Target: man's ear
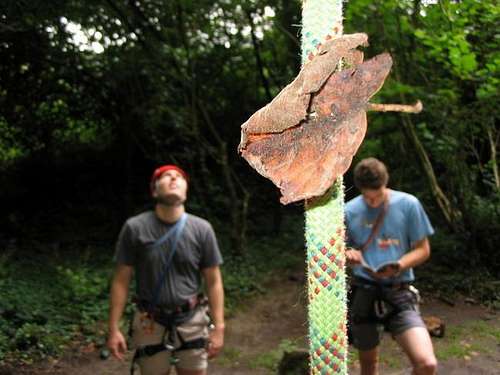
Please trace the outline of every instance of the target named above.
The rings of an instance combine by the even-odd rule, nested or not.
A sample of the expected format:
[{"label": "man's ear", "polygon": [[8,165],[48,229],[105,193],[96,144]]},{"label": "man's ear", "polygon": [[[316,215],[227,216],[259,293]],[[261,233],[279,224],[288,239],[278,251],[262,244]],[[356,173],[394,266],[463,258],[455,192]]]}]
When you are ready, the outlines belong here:
[{"label": "man's ear", "polygon": [[151,194],[153,198],[157,198],[158,196],[157,190],[159,185],[159,179],[156,179],[152,185],[152,189]]}]

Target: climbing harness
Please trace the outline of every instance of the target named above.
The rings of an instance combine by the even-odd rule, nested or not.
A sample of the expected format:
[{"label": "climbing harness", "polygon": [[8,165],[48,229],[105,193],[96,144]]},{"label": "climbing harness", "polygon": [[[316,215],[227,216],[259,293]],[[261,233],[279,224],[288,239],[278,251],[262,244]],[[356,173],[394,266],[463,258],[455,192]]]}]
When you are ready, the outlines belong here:
[{"label": "climbing harness", "polygon": [[167,351],[172,353],[170,360],[170,365],[174,365],[179,361],[175,354],[178,352],[185,350],[206,348],[208,341],[206,338],[202,337],[195,339],[186,341],[178,331],[177,327],[191,319],[198,309],[209,303],[205,297],[201,298],[197,296],[194,300],[194,302],[190,301],[183,305],[178,307],[169,313],[163,312],[158,308],[152,315],[142,309],[139,301],[137,306],[143,314],[147,314],[147,320],[150,320],[150,324],[157,323],[164,327],[163,337],[160,343],[156,344],[139,346],[136,350],[132,362],[130,374],[133,375],[135,370],[135,364],[140,358],[152,356],[163,351]]},{"label": "climbing harness", "polygon": [[[158,305],[160,294],[165,278],[173,260],[177,247],[178,242],[180,238],[187,220],[187,215],[185,212],[173,227],[153,244],[151,248],[157,248],[173,237],[171,248],[164,266],[163,271],[158,281],[151,301],[139,300],[134,300],[141,315],[140,319],[144,330],[151,333],[155,322],[159,324],[165,328],[161,342],[157,344],[140,346],[136,350],[131,365],[130,374],[133,375],[135,371],[135,365],[138,359],[145,357],[149,357],[163,351],[173,352],[170,358],[170,363],[175,365],[178,361],[174,354],[179,351],[191,349],[200,349],[206,347],[208,341],[204,338],[185,341],[179,333],[177,327],[191,319],[195,314],[197,309],[207,304],[207,300],[202,296],[195,296],[182,305],[173,308],[166,311]],[[181,345],[176,345],[178,339]]]},{"label": "climbing harness", "polygon": [[392,318],[401,312],[411,310],[418,311],[418,304],[420,299],[418,290],[410,283],[404,282],[389,284],[381,284],[365,279],[355,278],[353,283],[352,294],[352,299],[356,298],[356,291],[362,288],[374,294],[373,304],[370,313],[362,316],[358,315],[354,312],[351,316],[352,322],[358,324],[368,323],[375,324],[382,324],[386,326]]}]

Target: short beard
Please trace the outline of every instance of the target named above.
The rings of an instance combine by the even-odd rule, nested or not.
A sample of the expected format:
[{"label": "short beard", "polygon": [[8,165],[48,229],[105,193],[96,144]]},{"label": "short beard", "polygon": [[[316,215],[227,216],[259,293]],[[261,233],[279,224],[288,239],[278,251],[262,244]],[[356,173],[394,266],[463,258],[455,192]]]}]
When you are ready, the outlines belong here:
[{"label": "short beard", "polygon": [[169,207],[173,207],[182,205],[185,201],[185,197],[184,199],[179,196],[180,195],[172,194],[168,194],[170,195],[160,196],[156,197],[156,203],[165,206]]}]

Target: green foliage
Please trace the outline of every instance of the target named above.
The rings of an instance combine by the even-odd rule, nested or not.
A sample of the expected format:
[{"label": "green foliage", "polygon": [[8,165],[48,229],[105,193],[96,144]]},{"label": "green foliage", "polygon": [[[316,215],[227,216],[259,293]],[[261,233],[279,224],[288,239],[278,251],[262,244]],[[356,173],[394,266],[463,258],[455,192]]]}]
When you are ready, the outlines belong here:
[{"label": "green foliage", "polygon": [[465,30],[462,34],[457,33],[456,29],[443,33],[437,37],[432,34],[432,30],[426,31],[417,28],[415,35],[422,43],[428,47],[429,54],[437,61],[441,63],[459,77],[465,79],[470,79],[477,69],[478,65],[475,54],[472,51],[472,47],[466,38]]},{"label": "green foliage", "polygon": [[[418,287],[431,294],[437,294],[450,301],[460,295],[470,296],[481,303],[494,308],[500,307],[500,293],[498,277],[482,264],[487,261],[480,261],[481,256],[472,252],[467,245],[467,240],[463,236],[446,232],[437,232],[431,239],[431,246],[432,250],[431,261],[418,268],[416,274]],[[495,262],[494,258],[490,258],[490,262]]]},{"label": "green foliage", "polygon": [[[111,260],[110,247],[87,248],[82,251],[77,248],[53,251],[38,244],[36,250],[28,249],[6,252],[0,256],[0,342],[0,363],[5,360],[20,360],[27,363],[51,356],[58,356],[70,345],[74,345],[83,340],[101,345],[105,339],[102,326],[107,317],[109,293],[109,279],[114,265]],[[226,297],[226,314],[230,315],[238,305],[244,303],[253,295],[264,292],[264,286],[277,271],[293,269],[302,264],[300,254],[288,251],[280,251],[270,257],[271,248],[290,249],[301,240],[301,232],[287,230],[282,237],[264,238],[254,239],[250,255],[242,257],[225,256],[225,263],[222,267]],[[133,304],[128,304],[124,321],[131,316],[134,309]]]},{"label": "green foliage", "polygon": [[63,336],[59,336],[57,331],[46,326],[33,323],[23,323],[16,331],[13,341],[13,345],[16,349],[16,352],[20,354],[21,358],[32,359],[38,354],[42,359],[47,355],[56,355],[64,348],[65,340]]},{"label": "green foliage", "polygon": [[[252,215],[270,207],[257,198],[270,194],[262,179],[251,173],[234,151],[239,140],[239,125],[288,83],[297,72],[299,59],[297,35],[301,3],[281,1],[201,1],[122,3],[44,2],[37,0],[22,8],[8,0],[0,9],[7,26],[0,30],[0,113],[0,166],[5,172],[6,202],[30,199],[28,189],[18,190],[16,181],[25,174],[24,164],[35,164],[42,174],[58,177],[61,166],[70,169],[83,159],[91,165],[90,172],[81,173],[86,197],[54,194],[58,211],[66,211],[78,204],[88,208],[87,199],[107,200],[111,206],[125,199],[128,214],[145,201],[144,176],[153,164],[172,161],[187,165],[201,186],[192,186],[192,201],[207,217],[212,216],[234,228],[245,228],[242,196],[248,194],[254,199],[247,214]],[[491,152],[490,139],[498,146],[497,107],[500,62],[497,31],[500,8],[493,2],[463,2],[378,1],[356,0],[346,4],[346,32],[365,31],[371,37],[366,56],[389,49],[395,62],[392,74],[374,102],[409,102],[419,98],[424,102],[425,112],[412,120],[445,193],[466,218],[474,215],[476,199],[488,200],[498,189],[493,177],[499,163]],[[414,150],[409,149],[400,118],[387,114],[370,115],[370,127],[359,156],[376,155],[389,163],[393,182],[426,198],[428,205],[436,206],[425,178],[413,178],[420,170]],[[103,189],[97,193],[93,173],[108,176],[111,169],[124,178],[125,186],[101,178]],[[11,207],[6,217],[26,215],[21,208]],[[85,37],[76,42],[75,29]],[[436,207],[433,222],[440,218]],[[91,48],[92,43],[100,45],[100,49]],[[471,238],[478,238],[470,227]],[[482,243],[471,243],[478,250]]]},{"label": "green foliage", "polygon": [[95,323],[106,317],[108,305],[108,276],[112,267],[110,262],[79,264],[78,261],[59,264],[61,261],[45,255],[34,256],[30,253],[30,259],[16,258],[11,257],[3,262],[2,268],[7,277],[2,279],[0,291],[0,363],[4,360],[20,360],[27,363],[50,356],[58,355],[81,334],[88,340],[98,340],[98,336],[102,335]]},{"label": "green foliage", "polygon": [[0,169],[5,168],[11,164],[16,160],[24,156],[24,151],[16,140],[18,136],[19,132],[17,129],[10,126],[9,125],[4,117],[0,115]]},{"label": "green foliage", "polygon": [[[262,292],[264,280],[278,270],[300,263],[303,258],[302,217],[282,224],[288,233],[279,233],[278,218],[289,214],[277,206],[276,189],[250,169],[235,152],[240,136],[240,124],[291,81],[299,69],[300,2],[266,0],[99,2],[33,0],[22,4],[9,0],[0,2],[0,21],[0,206],[4,210],[0,220],[0,246],[12,239],[37,239],[47,244],[72,239],[111,241],[125,218],[144,207],[149,200],[147,181],[153,166],[168,161],[187,167],[192,177],[189,201],[193,211],[221,225],[228,238],[232,229],[250,227],[247,254],[234,255],[235,244],[228,242],[224,272],[230,309],[249,295]],[[498,32],[500,7],[493,1],[427,2],[408,0],[352,0],[346,3],[345,32],[367,32],[371,40],[365,56],[388,50],[395,61],[391,76],[373,101],[402,103],[422,99],[425,111],[408,119],[423,145],[442,190],[462,215],[454,231],[448,230],[399,115],[369,114],[368,133],[357,157],[376,156],[388,162],[392,187],[416,194],[424,203],[438,232],[433,239],[433,262],[446,282],[438,285],[476,294],[493,304],[499,299],[493,283],[500,267],[496,249],[500,240],[499,188],[494,174],[498,171],[500,54]],[[38,260],[34,247],[23,260],[0,255],[0,357],[17,350],[10,320],[20,332],[19,345],[44,346],[36,351],[48,356],[105,315],[109,261],[99,264],[78,256],[72,261]],[[466,279],[449,272],[457,267],[473,268],[484,276]],[[79,29],[89,43],[77,43],[71,27]],[[62,342],[44,342],[59,331]],[[251,196],[246,214],[242,197]],[[102,51],[90,49],[92,43],[101,43]],[[348,182],[347,195],[355,194]]]},{"label": "green foliage", "polygon": [[75,270],[58,266],[57,269],[59,273],[62,284],[66,286],[62,292],[62,297],[67,300],[73,302],[79,308],[71,313],[79,316],[79,319],[84,327],[92,324],[97,320],[102,319],[103,315],[107,310],[108,305],[107,300],[109,290],[108,289],[109,270],[85,268]]},{"label": "green foliage", "polygon": [[109,127],[102,123],[97,122],[92,118],[76,118],[72,116],[69,104],[60,98],[52,101],[42,102],[36,110],[36,115],[41,122],[50,124],[59,123],[61,124],[53,131],[52,136],[55,142],[59,145],[61,149],[79,146],[85,146],[91,148],[95,148],[102,147],[108,144],[110,140],[110,131]]},{"label": "green foliage", "polygon": [[234,258],[226,257],[225,261],[225,265],[223,269],[223,274],[225,286],[224,285],[225,290],[229,297],[237,300],[254,293],[263,291],[259,279],[259,275],[257,271],[256,266],[250,259],[250,257]]},{"label": "green foliage", "polygon": [[[449,260],[485,268],[492,274],[498,273],[499,267],[495,259],[496,245],[500,240],[498,228],[499,185],[494,176],[499,171],[498,155],[500,135],[498,128],[498,92],[500,73],[498,50],[499,43],[497,30],[500,17],[500,8],[497,3],[476,1],[456,2],[441,1],[434,4],[417,1],[352,1],[347,4],[345,26],[348,31],[366,31],[371,38],[367,56],[385,49],[390,51],[395,63],[391,75],[376,98],[377,102],[412,102],[418,98],[425,104],[423,113],[405,118],[384,114],[371,114],[367,137],[357,157],[376,156],[387,162],[391,175],[391,185],[397,189],[406,190],[422,199],[431,216],[432,221],[445,236],[450,236],[448,248],[443,247],[443,256],[439,258],[445,262],[445,252]],[[442,216],[418,157],[407,131],[408,125],[413,128],[425,151],[440,186],[453,207],[463,215],[454,223],[455,229],[451,233],[443,224]]]},{"label": "green foliage", "polygon": [[496,194],[490,197],[481,197],[476,195],[472,196],[470,215],[470,229],[475,241],[479,246],[473,253],[478,264],[483,266],[492,271],[500,269],[500,260],[498,259],[497,248],[500,237],[500,194]]},{"label": "green foliage", "polygon": [[303,244],[302,231],[296,229],[301,226],[302,217],[293,216],[287,219],[287,230],[282,232],[279,237],[254,237],[249,240],[250,246],[247,254],[240,256],[225,255],[222,270],[224,278],[224,287],[227,297],[226,306],[228,314],[231,314],[236,306],[244,301],[251,296],[265,292],[264,284],[276,274],[283,270],[293,270],[303,263],[304,251],[301,246],[297,247],[298,242]]}]

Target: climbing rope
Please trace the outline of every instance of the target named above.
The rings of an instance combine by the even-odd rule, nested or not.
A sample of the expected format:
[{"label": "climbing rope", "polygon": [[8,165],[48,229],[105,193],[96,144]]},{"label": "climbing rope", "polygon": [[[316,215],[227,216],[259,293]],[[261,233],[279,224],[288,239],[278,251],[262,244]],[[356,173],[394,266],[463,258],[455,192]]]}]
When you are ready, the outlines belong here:
[{"label": "climbing rope", "polygon": [[[305,235],[307,247],[308,311],[309,326],[310,362],[311,374],[347,374],[346,293],[344,227],[344,189],[341,177],[323,197],[306,202],[305,221]],[[303,0],[302,21],[302,65],[313,59],[321,43],[331,38],[342,34],[342,0]]]}]

